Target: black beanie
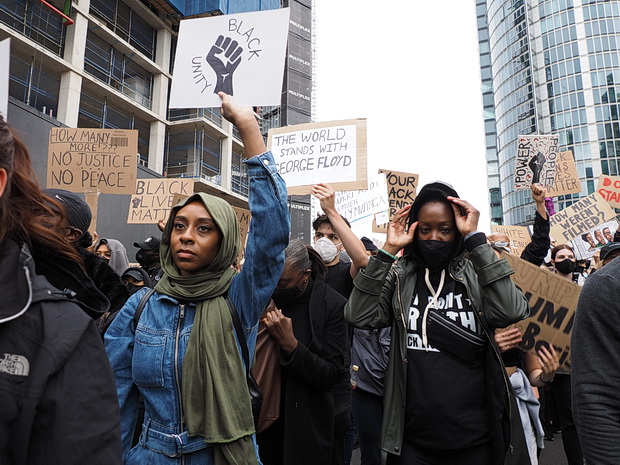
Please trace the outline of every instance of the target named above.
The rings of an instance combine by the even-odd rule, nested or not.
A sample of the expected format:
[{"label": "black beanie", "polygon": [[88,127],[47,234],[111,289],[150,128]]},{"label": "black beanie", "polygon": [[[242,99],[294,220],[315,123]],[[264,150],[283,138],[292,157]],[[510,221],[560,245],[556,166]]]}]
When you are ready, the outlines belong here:
[{"label": "black beanie", "polygon": [[44,191],[45,195],[58,201],[63,205],[68,220],[71,226],[82,231],[83,235],[88,231],[92,218],[91,210],[87,203],[75,193],[61,189],[45,189]]}]

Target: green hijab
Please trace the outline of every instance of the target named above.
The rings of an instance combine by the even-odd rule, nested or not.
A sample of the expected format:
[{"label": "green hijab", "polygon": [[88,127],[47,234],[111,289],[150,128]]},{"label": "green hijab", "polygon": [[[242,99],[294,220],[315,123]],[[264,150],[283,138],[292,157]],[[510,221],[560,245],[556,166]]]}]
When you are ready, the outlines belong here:
[{"label": "green hijab", "polygon": [[[177,299],[196,303],[196,314],[183,364],[182,375],[182,400],[185,420],[189,434],[203,436],[206,442],[219,446],[216,452],[224,463],[247,464],[257,462],[253,444],[247,436],[255,432],[250,401],[244,369],[237,345],[230,312],[223,296],[228,290],[236,272],[231,266],[241,248],[239,224],[232,207],[225,201],[217,197],[199,192],[180,202],[172,210],[162,236],[160,254],[164,275],[155,287],[156,291]],[[186,204],[201,201],[222,233],[220,248],[212,263],[204,269],[190,276],[182,276],[172,257],[170,241],[176,215]]]}]

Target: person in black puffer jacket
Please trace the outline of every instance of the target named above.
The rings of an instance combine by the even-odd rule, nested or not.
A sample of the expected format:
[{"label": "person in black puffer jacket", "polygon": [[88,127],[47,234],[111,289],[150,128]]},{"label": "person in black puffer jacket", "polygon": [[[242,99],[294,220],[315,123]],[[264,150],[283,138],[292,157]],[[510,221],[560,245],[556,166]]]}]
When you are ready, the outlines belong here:
[{"label": "person in black puffer jacket", "polygon": [[[73,248],[54,230],[59,218],[55,215],[62,209],[55,201],[50,204],[42,194],[36,182],[26,148],[0,116],[0,263],[1,296],[0,315],[0,454],[0,463],[4,465],[51,464],[121,465],[119,411],[113,374],[92,317],[107,309],[107,300],[94,297],[87,304],[76,300],[76,291],[54,288],[46,277],[36,273],[34,250],[75,263],[79,266],[80,259]],[[59,264],[49,272],[64,273]]]}]

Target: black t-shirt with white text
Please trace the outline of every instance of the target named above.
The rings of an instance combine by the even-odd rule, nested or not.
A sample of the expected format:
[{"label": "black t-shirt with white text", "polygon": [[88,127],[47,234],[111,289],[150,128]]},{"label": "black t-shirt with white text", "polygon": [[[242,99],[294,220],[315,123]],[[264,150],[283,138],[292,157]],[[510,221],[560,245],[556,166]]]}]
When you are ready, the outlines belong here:
[{"label": "black t-shirt with white text", "polygon": [[[432,296],[424,280],[424,270],[421,270],[411,304],[407,315],[407,353],[408,359],[406,412],[404,438],[418,447],[438,451],[455,450],[485,443],[498,425],[489,425],[489,415],[486,404],[485,370],[483,362],[475,366],[467,366],[432,346],[432,339],[429,334],[428,347],[424,347],[422,329],[424,311]],[[437,300],[438,312],[478,339],[483,340],[481,328],[464,285],[451,279],[446,271],[445,281]],[[467,340],[456,337],[452,351],[466,350]],[[438,288],[440,271],[430,274],[430,280],[434,290]],[[481,347],[487,347],[485,341]]]}]

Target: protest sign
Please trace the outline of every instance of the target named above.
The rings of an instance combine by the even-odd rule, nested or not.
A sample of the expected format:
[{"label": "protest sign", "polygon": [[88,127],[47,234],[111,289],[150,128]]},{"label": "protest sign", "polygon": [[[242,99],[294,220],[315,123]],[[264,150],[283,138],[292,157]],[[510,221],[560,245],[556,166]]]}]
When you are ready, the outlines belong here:
[{"label": "protest sign", "polygon": [[518,137],[516,162],[515,171],[515,190],[521,190],[530,189],[532,184],[538,183],[545,187],[553,186],[556,175],[556,169],[555,165],[557,156],[558,142],[558,135],[525,135]]},{"label": "protest sign", "polygon": [[546,186],[547,194],[548,197],[558,197],[558,196],[581,192],[581,184],[575,162],[571,150],[557,153],[556,164],[556,174],[554,184],[551,186]]},{"label": "protest sign", "polygon": [[7,119],[8,107],[9,85],[10,52],[10,38],[0,41],[0,113],[6,121]]},{"label": "protest sign", "polygon": [[136,185],[135,191],[132,196],[130,202],[127,223],[134,224],[157,224],[159,220],[167,221],[171,210],[179,200],[179,196],[186,197],[193,194],[194,181],[192,179],[178,178],[153,178],[151,179],[138,179]]},{"label": "protest sign", "polygon": [[611,176],[602,174],[599,178],[597,187],[597,191],[605,200],[611,207],[616,208],[620,208],[620,177],[616,176]]},{"label": "protest sign", "polygon": [[98,191],[107,194],[133,194],[136,187],[138,130],[52,128],[50,132],[47,180],[47,187],[64,189],[74,192]]},{"label": "protest sign", "polygon": [[561,277],[554,273],[542,269],[511,254],[502,253],[502,258],[506,259],[515,272],[511,277],[514,283],[522,290],[530,305],[530,316],[514,325],[522,331],[522,342],[518,345],[521,349],[534,355],[544,345],[553,345],[559,358],[560,366],[560,371],[570,371],[570,336],[573,324],[575,311],[577,304],[581,287],[568,280]]},{"label": "protest sign", "polygon": [[242,248],[236,259],[237,263],[241,263],[241,262],[245,257],[245,247],[249,231],[250,222],[251,218],[251,214],[249,210],[238,207],[232,206],[233,210],[234,210],[238,220],[240,228],[240,237]]},{"label": "protest sign", "polygon": [[336,191],[353,190],[359,189],[364,190],[368,188],[366,156],[366,119],[358,119],[317,123],[310,123],[271,129],[269,131],[267,146],[275,158],[277,170],[286,182],[289,195],[301,195],[310,193],[311,185],[319,183],[329,183]]},{"label": "protest sign", "polygon": [[595,229],[616,216],[614,212],[600,194],[595,192],[567,208],[550,216],[550,236],[555,238],[558,244],[568,242],[593,229]]},{"label": "protest sign", "polygon": [[289,8],[181,20],[175,58],[169,108],[194,108],[221,107],[221,101],[217,94],[220,90],[234,97],[235,102],[241,105],[263,106],[280,105],[289,23]]},{"label": "protest sign", "polygon": [[530,230],[525,226],[492,225],[492,231],[495,233],[499,233],[506,234],[510,239],[510,245],[511,253],[516,256],[519,257],[527,245],[531,242]]},{"label": "protest sign", "polygon": [[387,233],[387,223],[400,208],[412,204],[416,196],[417,183],[420,177],[416,174],[382,169],[378,171],[385,173],[388,192],[388,201],[387,222],[385,215],[377,214],[373,222],[372,232]]},{"label": "protest sign", "polygon": [[[369,183],[369,188],[365,190],[337,192],[335,194],[334,203],[336,210],[352,224],[356,223],[361,224],[372,220],[375,213],[386,210],[387,206],[387,192],[384,174],[378,173],[370,178]],[[313,216],[322,210],[320,206],[320,201],[312,195],[311,200],[311,209]]]},{"label": "protest sign", "polygon": [[613,242],[613,236],[618,226],[618,221],[614,220],[601,224],[595,228],[577,237],[571,242],[575,252],[575,256],[579,259],[588,259],[594,256],[599,249],[609,242]]}]

